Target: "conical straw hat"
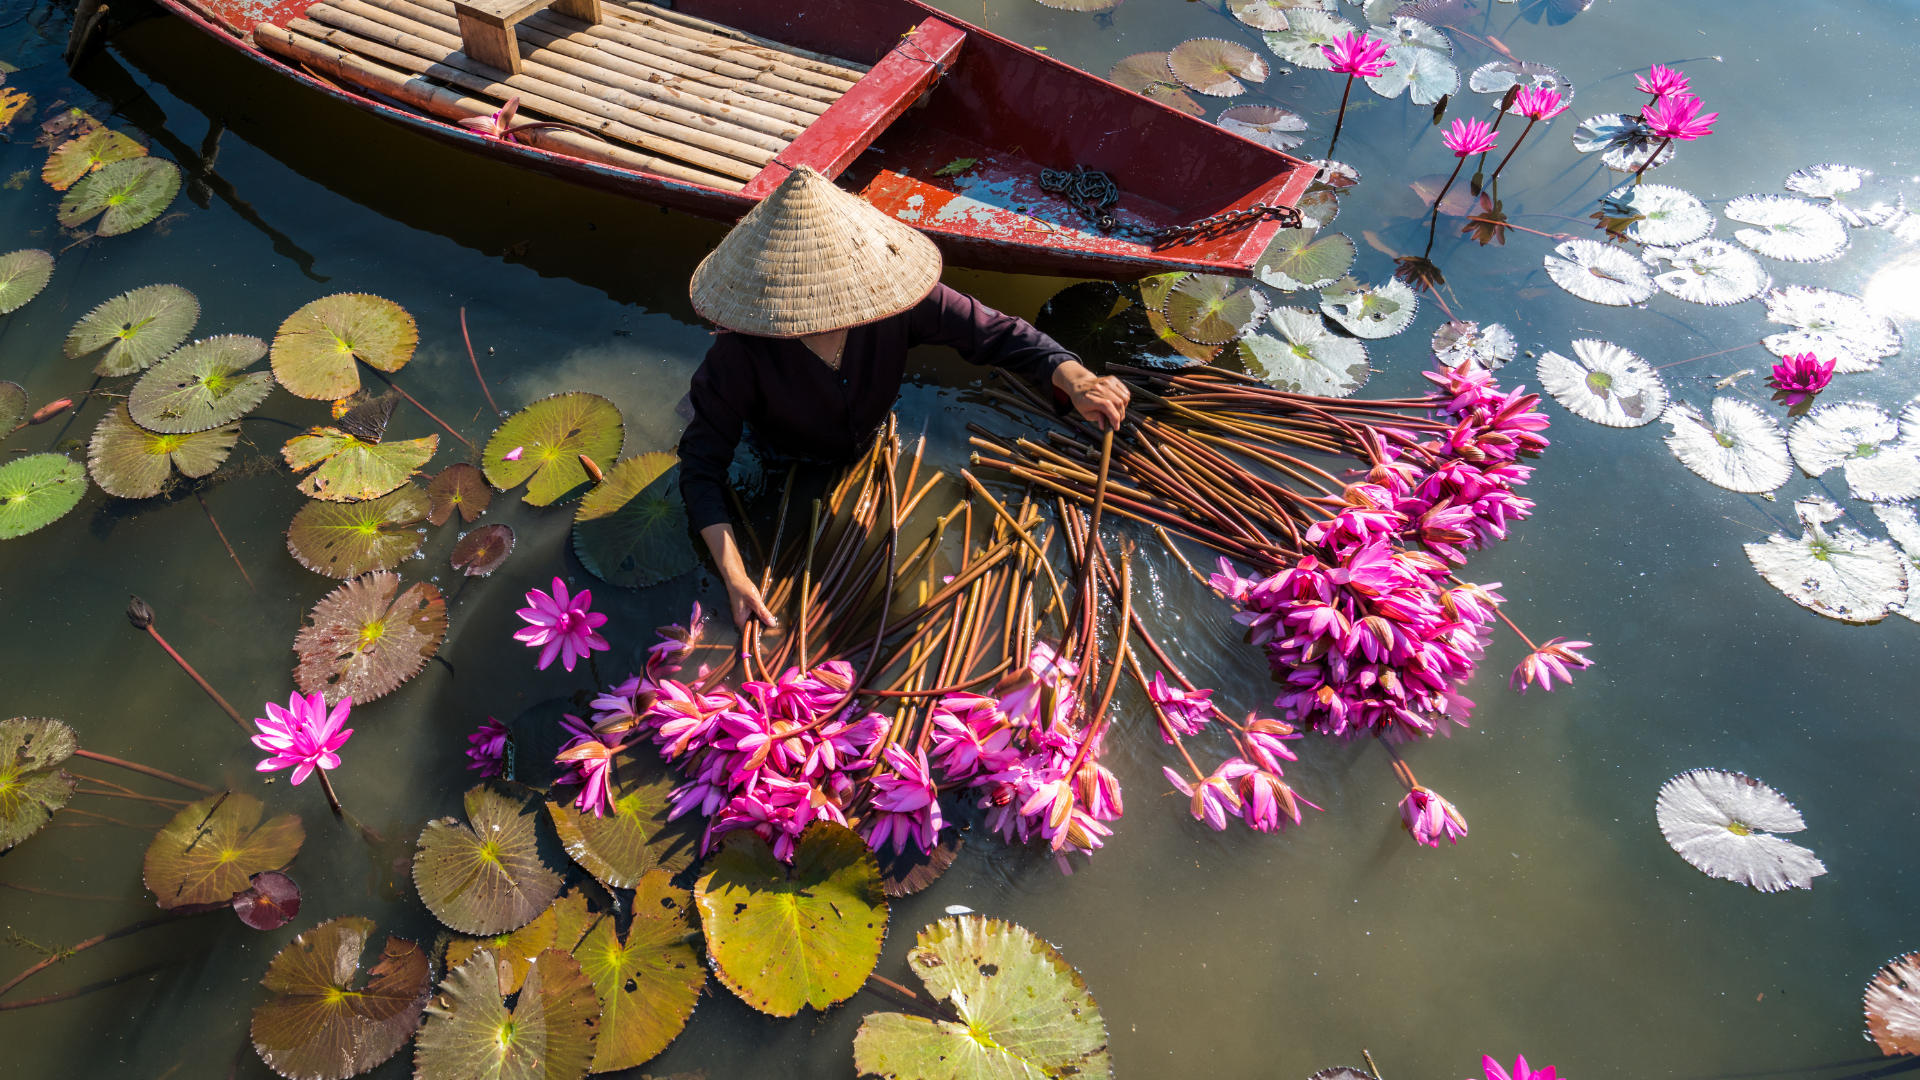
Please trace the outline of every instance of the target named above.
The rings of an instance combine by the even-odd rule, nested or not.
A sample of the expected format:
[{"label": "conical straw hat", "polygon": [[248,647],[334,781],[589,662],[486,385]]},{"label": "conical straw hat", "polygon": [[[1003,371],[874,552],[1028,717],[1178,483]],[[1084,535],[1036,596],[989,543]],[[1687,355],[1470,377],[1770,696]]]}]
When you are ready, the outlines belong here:
[{"label": "conical straw hat", "polygon": [[759,336],[791,338],[874,322],[912,308],[937,285],[943,264],[941,254],[929,239],[805,166],[800,166],[741,220],[695,270],[690,287],[691,304],[702,317],[730,330]]}]

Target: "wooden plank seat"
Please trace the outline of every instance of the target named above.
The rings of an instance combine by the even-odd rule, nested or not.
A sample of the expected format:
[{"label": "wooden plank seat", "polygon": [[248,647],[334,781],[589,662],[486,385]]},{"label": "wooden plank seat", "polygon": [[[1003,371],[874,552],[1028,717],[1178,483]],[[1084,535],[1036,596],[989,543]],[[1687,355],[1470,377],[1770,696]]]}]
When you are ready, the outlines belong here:
[{"label": "wooden plank seat", "polygon": [[453,0],[464,52],[471,58],[496,69],[516,74],[521,73],[522,63],[518,46],[517,24],[532,14],[550,7],[556,12],[590,24],[600,24],[602,15],[599,0]]}]

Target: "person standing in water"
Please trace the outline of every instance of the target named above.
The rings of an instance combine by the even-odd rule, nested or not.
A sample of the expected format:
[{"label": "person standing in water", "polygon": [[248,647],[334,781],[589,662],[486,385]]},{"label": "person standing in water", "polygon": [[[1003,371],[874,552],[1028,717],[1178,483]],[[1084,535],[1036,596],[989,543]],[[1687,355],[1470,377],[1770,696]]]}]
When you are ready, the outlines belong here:
[{"label": "person standing in water", "polygon": [[691,522],[709,547],[727,588],[734,622],[743,629],[752,618],[772,627],[776,622],[744,566],[729,515],[726,487],[735,450],[745,433],[774,458],[825,464],[854,458],[867,447],[888,416],[901,389],[908,348],[921,344],[953,346],[965,359],[1051,386],[1080,417],[1104,429],[1114,429],[1124,416],[1129,394],[1120,379],[1095,376],[1075,355],[1022,319],[1002,314],[940,283],[943,256],[928,238],[802,165],[739,222],[695,271],[689,290],[694,309],[721,329],[693,378],[688,398],[693,414],[679,445],[682,496]]}]

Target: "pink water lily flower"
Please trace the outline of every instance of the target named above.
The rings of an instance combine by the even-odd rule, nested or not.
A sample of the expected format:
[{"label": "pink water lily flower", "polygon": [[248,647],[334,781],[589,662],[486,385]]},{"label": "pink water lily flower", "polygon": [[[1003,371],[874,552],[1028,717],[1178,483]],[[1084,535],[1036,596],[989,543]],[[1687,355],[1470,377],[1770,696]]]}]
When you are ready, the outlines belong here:
[{"label": "pink water lily flower", "polygon": [[256,770],[262,772],[293,768],[291,783],[297,787],[316,769],[333,770],[340,766],[337,752],[354,732],[340,727],[350,714],[352,699],[344,696],[329,712],[321,693],[303,697],[295,692],[284,709],[270,702],[265,705],[266,717],[253,720],[262,733],[252,737],[252,744],[272,755],[258,763]]},{"label": "pink water lily flower", "polygon": [[1238,817],[1242,814],[1243,802],[1236,789],[1236,781],[1259,771],[1257,767],[1237,757],[1225,762],[1197,785],[1190,784],[1170,767],[1163,767],[1163,772],[1176,789],[1189,796],[1191,813],[1195,820],[1203,821],[1216,831],[1224,831],[1228,816]]},{"label": "pink water lily flower", "polygon": [[571,736],[554,759],[556,764],[568,766],[567,770],[554,779],[557,784],[580,784],[582,789],[573,804],[580,813],[591,812],[599,818],[614,810],[613,781],[615,765],[614,757],[625,745],[622,737],[596,734],[588,723],[567,713],[560,724]]},{"label": "pink water lily flower", "polygon": [[569,124],[547,121],[514,123],[520,101],[519,95],[510,96],[501,109],[490,114],[459,119],[458,124],[485,135],[509,142],[520,143],[524,134],[539,130],[556,129],[585,133],[579,128]]},{"label": "pink water lily flower", "polygon": [[1809,352],[1789,356],[1773,366],[1768,385],[1780,392],[1779,397],[1784,404],[1791,406],[1797,405],[1824,390],[1830,384],[1838,360],[1820,361],[1815,354]]},{"label": "pink water lily flower", "polygon": [[506,747],[511,734],[510,729],[491,716],[468,738],[470,745],[465,754],[470,758],[469,771],[481,771],[484,778],[504,775]]},{"label": "pink water lily flower", "polygon": [[1513,111],[1535,121],[1548,120],[1562,112],[1568,107],[1554,87],[1542,87],[1529,87],[1520,91],[1516,96]]},{"label": "pink water lily flower", "polygon": [[1690,84],[1688,77],[1681,71],[1656,64],[1651,67],[1648,75],[1636,76],[1636,88],[1641,92],[1660,98],[1686,92]]},{"label": "pink water lily flower", "polygon": [[558,656],[567,671],[572,672],[578,659],[586,657],[593,651],[608,651],[610,644],[594,630],[608,621],[608,616],[590,611],[591,591],[583,590],[571,598],[564,582],[557,577],[552,580],[552,594],[535,589],[526,594],[527,607],[516,612],[530,626],[515,633],[513,638],[542,651],[536,665],[538,670],[546,670]]},{"label": "pink water lily flower", "polygon": [[1527,687],[1537,681],[1544,690],[1551,691],[1553,679],[1557,676],[1562,683],[1571,684],[1571,675],[1568,664],[1579,670],[1591,666],[1593,661],[1572,650],[1591,647],[1590,642],[1554,638],[1531,653],[1516,667],[1510,678],[1510,687],[1524,694]]},{"label": "pink water lily flower", "polygon": [[1497,135],[1489,124],[1476,118],[1454,120],[1443,137],[1443,144],[1458,157],[1463,158],[1489,151],[1496,145]]},{"label": "pink water lily flower", "polygon": [[1483,1069],[1486,1080],[1556,1080],[1556,1068],[1551,1066],[1538,1070],[1530,1069],[1523,1055],[1517,1056],[1511,1073],[1490,1055],[1483,1055]]},{"label": "pink water lily flower", "polygon": [[[1211,717],[1212,711],[1209,701],[1212,689],[1205,689],[1189,691],[1169,687],[1164,679],[1164,673],[1157,672],[1147,688],[1148,697],[1157,705],[1171,727],[1182,736],[1193,736],[1203,728]],[[1164,742],[1171,744],[1173,740],[1164,729],[1162,735]]]},{"label": "pink water lily flower", "polygon": [[882,771],[874,776],[873,814],[863,823],[862,832],[873,850],[880,852],[890,843],[903,854],[911,842],[922,852],[932,851],[943,822],[935,788],[924,750],[911,757],[898,747],[889,747],[883,756],[892,773]]},{"label": "pink water lily flower", "polygon": [[1389,47],[1386,42],[1358,32],[1333,37],[1331,42],[1320,47],[1335,73],[1370,79],[1379,75],[1387,68],[1395,66],[1395,62],[1383,59]]},{"label": "pink water lily flower", "polygon": [[1670,140],[1693,141],[1712,133],[1711,125],[1718,118],[1718,113],[1700,115],[1703,104],[1699,98],[1685,94],[1675,94],[1658,99],[1641,112],[1642,119],[1656,136]]},{"label": "pink water lily flower", "polygon": [[1438,848],[1439,840],[1443,837],[1453,844],[1469,833],[1466,820],[1450,802],[1431,790],[1421,786],[1415,786],[1398,805],[1403,825],[1417,843]]}]

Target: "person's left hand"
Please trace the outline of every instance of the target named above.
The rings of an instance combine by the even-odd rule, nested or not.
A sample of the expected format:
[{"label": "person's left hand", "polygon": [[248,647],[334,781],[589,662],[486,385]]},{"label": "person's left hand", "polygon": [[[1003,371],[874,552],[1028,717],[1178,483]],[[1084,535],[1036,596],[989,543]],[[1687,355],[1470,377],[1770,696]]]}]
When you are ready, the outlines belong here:
[{"label": "person's left hand", "polygon": [[1124,417],[1131,396],[1127,385],[1115,376],[1097,377],[1083,365],[1076,362],[1069,362],[1057,368],[1054,380],[1069,396],[1072,406],[1081,418],[1104,430],[1116,430]]}]

